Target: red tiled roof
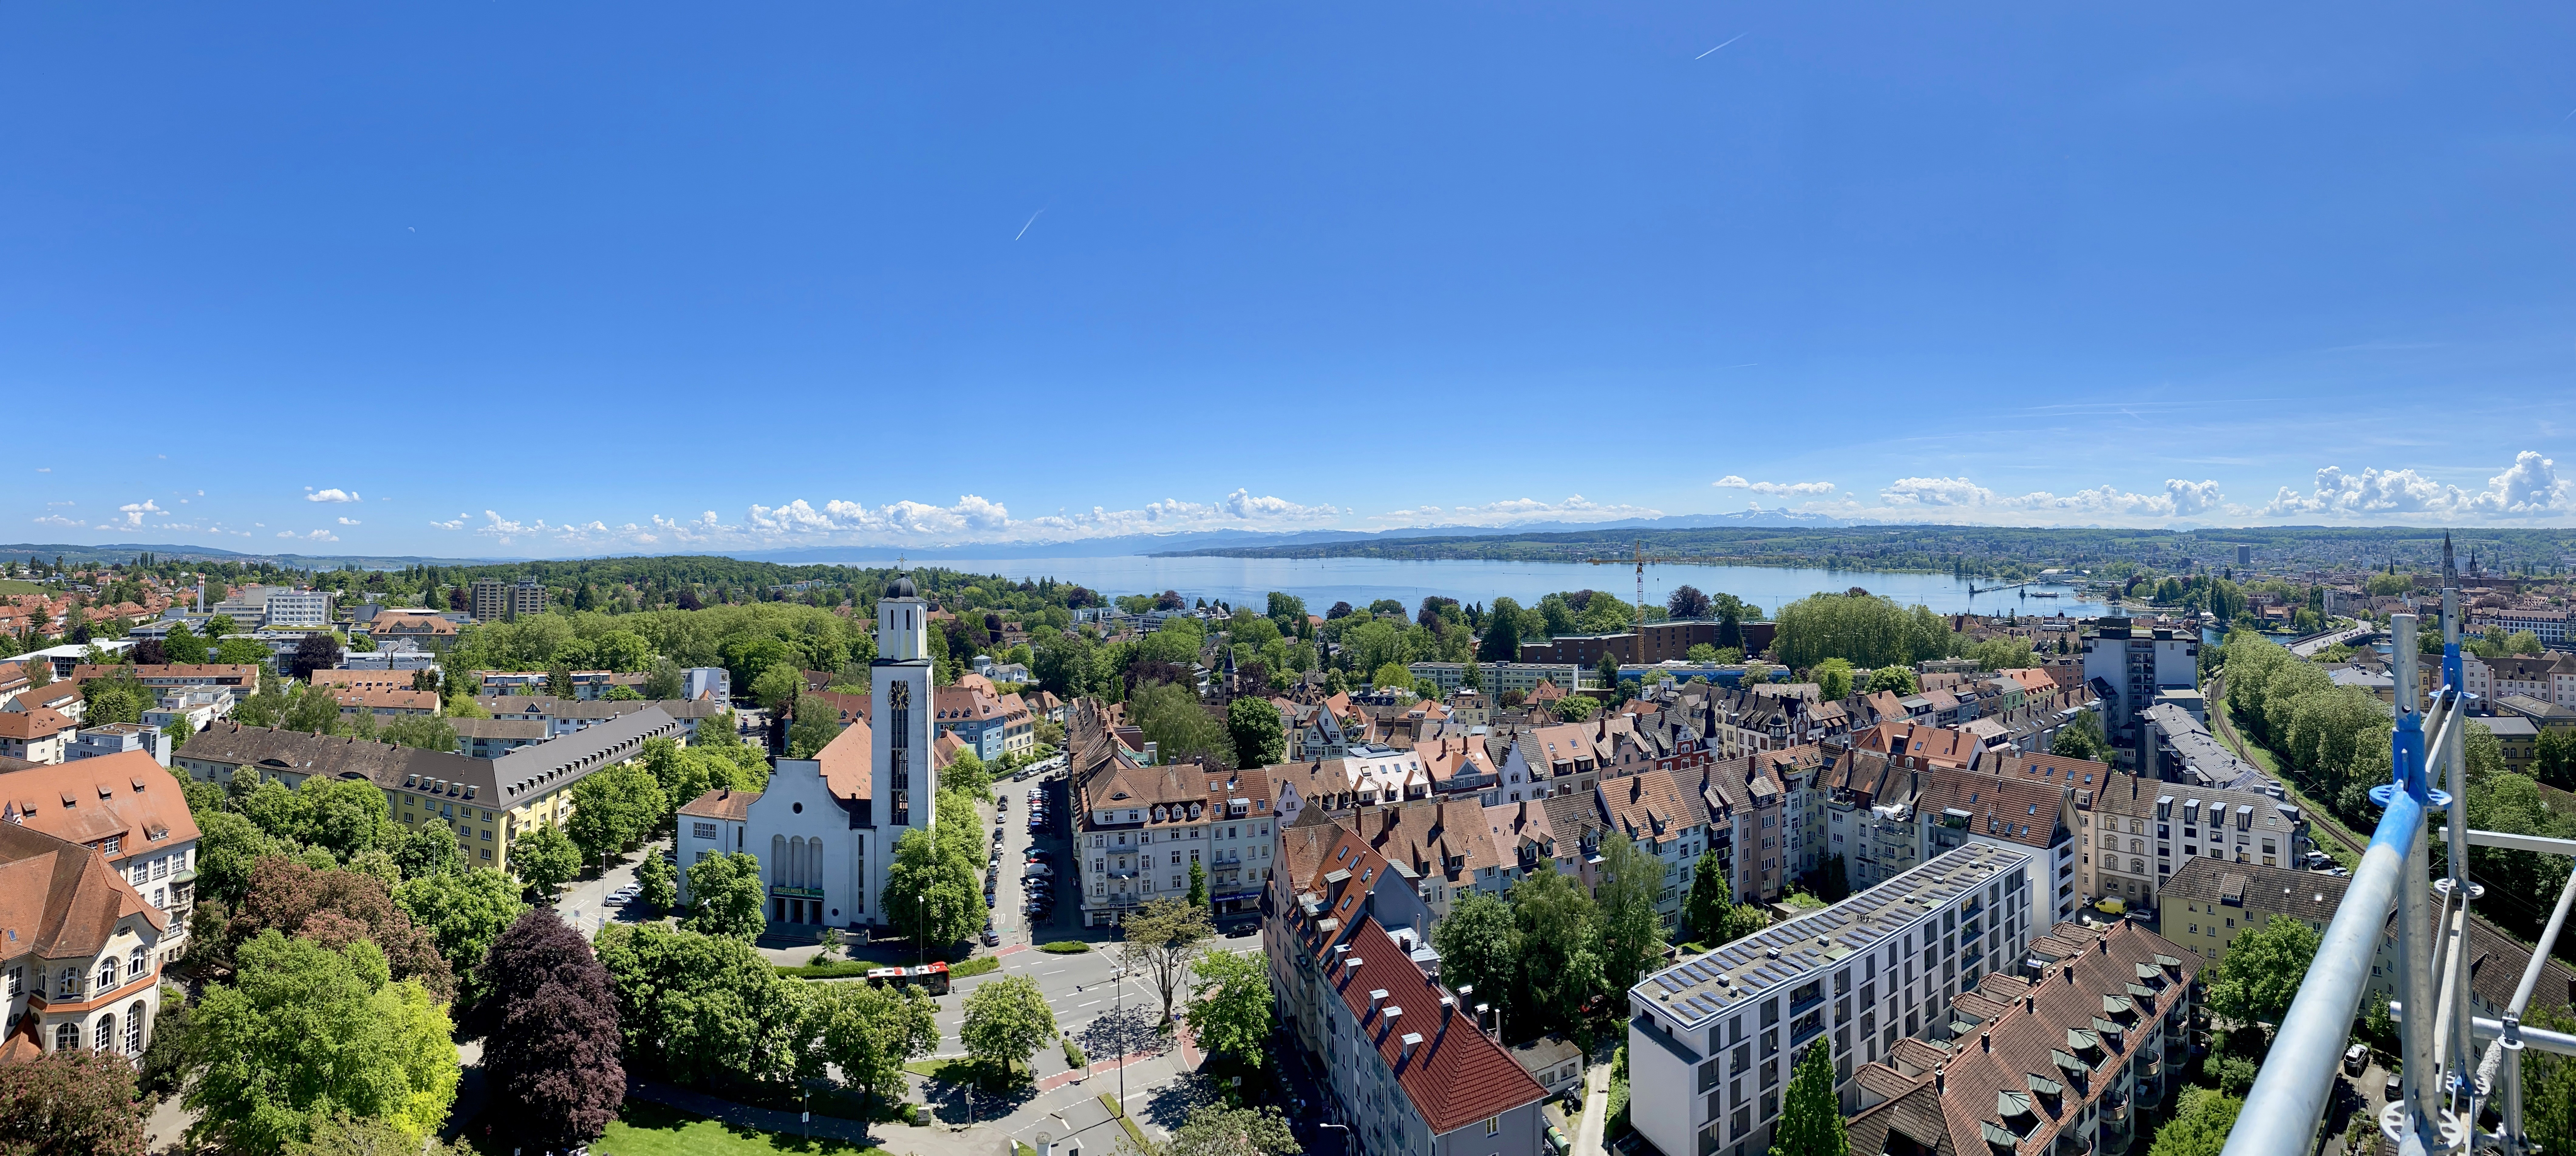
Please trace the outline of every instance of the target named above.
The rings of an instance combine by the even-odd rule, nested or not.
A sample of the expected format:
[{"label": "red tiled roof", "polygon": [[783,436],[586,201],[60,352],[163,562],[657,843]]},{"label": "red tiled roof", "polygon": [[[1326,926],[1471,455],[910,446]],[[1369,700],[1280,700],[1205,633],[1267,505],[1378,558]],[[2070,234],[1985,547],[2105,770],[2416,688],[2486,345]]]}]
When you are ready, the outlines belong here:
[{"label": "red tiled roof", "polygon": [[[1356,966],[1336,966],[1331,982],[1434,1136],[1546,1098],[1547,1092],[1501,1047],[1476,1028],[1472,1013],[1441,1004],[1444,995],[1373,918],[1365,917],[1347,941]],[[1406,1057],[1404,1037],[1417,1034],[1421,1040]],[[1387,994],[1372,1007],[1371,992],[1382,990]],[[1388,1009],[1403,1009],[1390,1020]]]}]

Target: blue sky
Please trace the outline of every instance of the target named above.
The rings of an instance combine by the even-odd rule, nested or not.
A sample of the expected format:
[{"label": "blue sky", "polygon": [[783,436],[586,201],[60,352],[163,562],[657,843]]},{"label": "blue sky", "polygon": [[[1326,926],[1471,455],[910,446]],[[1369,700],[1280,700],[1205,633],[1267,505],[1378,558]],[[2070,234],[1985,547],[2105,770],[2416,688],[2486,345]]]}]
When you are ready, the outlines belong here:
[{"label": "blue sky", "polygon": [[2571,523],[2576,412],[2576,75],[2564,66],[2576,11],[2565,6],[1706,5],[617,6],[13,6],[0,19],[0,391],[13,415],[0,540],[193,542],[242,549],[478,555],[1064,538],[1157,529],[1376,527],[1807,507],[1854,516],[2019,523]]}]

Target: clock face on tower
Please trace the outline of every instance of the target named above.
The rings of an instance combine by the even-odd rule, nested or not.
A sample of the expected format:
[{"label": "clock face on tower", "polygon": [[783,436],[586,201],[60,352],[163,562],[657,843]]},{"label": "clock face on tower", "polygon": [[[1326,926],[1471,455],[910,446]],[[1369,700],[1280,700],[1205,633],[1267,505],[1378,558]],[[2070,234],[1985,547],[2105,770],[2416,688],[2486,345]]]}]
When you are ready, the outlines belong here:
[{"label": "clock face on tower", "polygon": [[894,709],[905,709],[910,706],[911,692],[909,682],[895,681],[889,686],[889,706]]}]

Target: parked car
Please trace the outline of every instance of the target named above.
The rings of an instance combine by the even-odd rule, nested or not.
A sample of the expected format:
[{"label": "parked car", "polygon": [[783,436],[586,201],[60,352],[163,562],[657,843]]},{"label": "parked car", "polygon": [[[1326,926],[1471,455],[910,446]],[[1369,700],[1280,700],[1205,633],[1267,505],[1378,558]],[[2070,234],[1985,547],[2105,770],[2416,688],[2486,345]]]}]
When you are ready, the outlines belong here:
[{"label": "parked car", "polygon": [[2369,1048],[2364,1044],[2355,1043],[2343,1055],[2342,1066],[2347,1076],[2359,1076],[2366,1069],[2370,1056]]},{"label": "parked car", "polygon": [[1051,853],[1041,848],[1032,847],[1025,851],[1024,855],[1027,860],[1034,862],[1046,862],[1051,860]]},{"label": "parked car", "polygon": [[997,946],[1001,941],[1001,937],[996,931],[988,927],[981,934],[981,941],[988,946]]}]

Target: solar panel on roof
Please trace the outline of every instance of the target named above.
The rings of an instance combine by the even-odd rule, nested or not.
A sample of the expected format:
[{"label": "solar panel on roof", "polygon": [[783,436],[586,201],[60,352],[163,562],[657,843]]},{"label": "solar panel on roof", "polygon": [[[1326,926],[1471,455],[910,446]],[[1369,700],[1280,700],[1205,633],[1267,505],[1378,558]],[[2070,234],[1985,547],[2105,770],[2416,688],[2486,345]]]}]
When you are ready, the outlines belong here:
[{"label": "solar panel on roof", "polygon": [[1684,990],[1684,985],[1668,976],[1659,976],[1656,981],[1669,992],[1678,993]]}]

